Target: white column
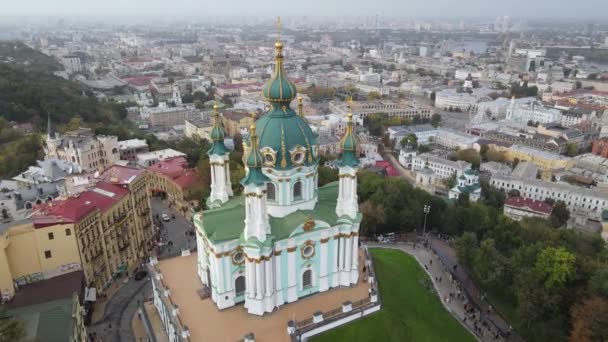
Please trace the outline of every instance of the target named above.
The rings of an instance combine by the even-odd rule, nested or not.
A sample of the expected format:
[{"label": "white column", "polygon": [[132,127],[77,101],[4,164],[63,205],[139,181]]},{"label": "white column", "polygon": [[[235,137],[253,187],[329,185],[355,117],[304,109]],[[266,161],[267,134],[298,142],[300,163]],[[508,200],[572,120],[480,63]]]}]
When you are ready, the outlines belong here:
[{"label": "white column", "polygon": [[339,262],[339,253],[340,255],[339,246],[339,239],[337,239],[331,238],[333,256],[331,264],[332,264],[332,281],[331,286],[336,288],[339,284],[339,268],[338,270]]},{"label": "white column", "polygon": [[355,285],[358,281],[358,265],[359,257],[358,250],[359,252],[358,246],[358,242],[359,238],[358,235],[354,235],[352,239],[353,240],[352,245],[352,256],[351,277],[351,283]]},{"label": "white column", "polygon": [[338,268],[340,272],[344,270],[344,266],[345,260],[344,255],[345,257],[344,250],[345,248],[344,237],[341,236],[339,239],[339,266]]},{"label": "white column", "polygon": [[328,270],[328,261],[329,263],[328,256],[327,245],[330,241],[324,242],[326,243],[321,242],[320,247],[320,256],[319,261],[320,259],[319,274],[319,293],[327,290],[329,286],[327,274]]},{"label": "white column", "polygon": [[247,296],[250,298],[255,298],[256,288],[256,286],[255,263],[247,261],[246,262],[246,270],[247,292]]},{"label": "white column", "polygon": [[272,276],[272,259],[264,261],[265,268],[266,282],[265,281],[266,296],[272,296],[272,295],[274,291],[274,280]]},{"label": "white column", "polygon": [[345,280],[347,280],[347,282],[350,282],[351,261],[352,255],[352,241],[351,237],[347,237],[349,238],[345,238],[345,242],[344,244],[345,248],[344,251],[344,255],[345,261],[343,271],[344,269]]},{"label": "white column", "polygon": [[261,262],[259,263],[256,262],[255,266],[256,272],[256,296],[257,300],[262,298],[264,294],[263,279],[264,273],[263,275],[263,270],[261,266]]},{"label": "white column", "polygon": [[281,281],[282,277],[281,262],[282,254],[280,255],[275,255],[274,257],[275,275],[275,289],[276,305],[282,305],[284,302],[283,290]]},{"label": "white column", "polygon": [[217,270],[215,262],[216,257],[211,254],[209,258],[208,268],[209,267],[210,268],[209,273],[210,279],[206,279],[208,280],[207,286],[210,288],[212,296],[212,300],[217,303]]},{"label": "white column", "polygon": [[295,251],[291,252],[288,252],[288,294],[287,301],[290,302],[297,300],[297,296],[296,265],[296,258]]}]

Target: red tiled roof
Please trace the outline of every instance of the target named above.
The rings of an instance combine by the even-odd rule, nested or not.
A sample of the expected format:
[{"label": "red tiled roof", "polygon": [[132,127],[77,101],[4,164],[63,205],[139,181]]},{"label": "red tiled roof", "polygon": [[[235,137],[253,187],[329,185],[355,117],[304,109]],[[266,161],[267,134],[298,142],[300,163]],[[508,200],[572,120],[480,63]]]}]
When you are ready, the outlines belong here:
[{"label": "red tiled roof", "polygon": [[78,222],[92,213],[96,210],[105,211],[129,193],[127,189],[121,186],[109,183],[104,181],[99,181],[95,187],[80,194],[66,199],[60,199],[51,201],[35,208],[37,213],[33,216],[35,228],[40,228],[59,223],[71,223]]},{"label": "red tiled roof", "polygon": [[135,86],[145,86],[150,84],[152,80],[152,77],[143,76],[139,77],[124,78],[123,81]]},{"label": "red tiled roof", "polygon": [[508,206],[516,208],[530,211],[547,215],[551,214],[552,210],[553,210],[553,206],[547,203],[529,198],[521,197],[509,197],[505,202],[505,206]]},{"label": "red tiled roof", "polygon": [[179,186],[183,188],[191,187],[200,181],[200,179],[195,169],[189,168],[185,157],[173,157],[159,162],[149,167],[148,170],[155,173],[161,174],[171,179]]},{"label": "red tiled roof", "polygon": [[400,176],[399,172],[395,170],[393,166],[387,161],[383,160],[379,160],[381,161],[376,161],[375,166],[381,168],[383,168],[386,172],[388,176],[395,177]]}]

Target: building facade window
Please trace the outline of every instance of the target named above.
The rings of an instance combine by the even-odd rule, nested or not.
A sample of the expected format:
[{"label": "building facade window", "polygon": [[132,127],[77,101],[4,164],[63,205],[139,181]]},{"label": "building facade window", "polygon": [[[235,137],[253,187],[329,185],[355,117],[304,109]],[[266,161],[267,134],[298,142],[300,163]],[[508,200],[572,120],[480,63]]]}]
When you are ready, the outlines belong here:
[{"label": "building facade window", "polygon": [[311,270],[307,270],[303,273],[302,278],[302,283],[303,288],[308,288],[312,287],[312,272]]},{"label": "building facade window", "polygon": [[50,250],[46,250],[44,253],[46,259],[52,258],[52,254]]},{"label": "building facade window", "polygon": [[71,236],[71,231],[68,227],[66,230],[65,228],[65,232],[66,236]]},{"label": "building facade window", "polygon": [[48,238],[49,240],[53,240],[54,238],[54,234],[53,232],[49,232],[48,234]]},{"label": "building facade window", "polygon": [[241,295],[245,292],[246,288],[245,276],[240,276],[235,279],[235,290],[236,296],[240,296]]},{"label": "building facade window", "polygon": [[302,198],[302,183],[303,182],[299,181],[294,184],[293,192],[294,200],[301,200]]},{"label": "building facade window", "polygon": [[276,199],[276,188],[274,184],[269,182],[268,184],[267,182],[267,199],[273,201],[277,200]]}]

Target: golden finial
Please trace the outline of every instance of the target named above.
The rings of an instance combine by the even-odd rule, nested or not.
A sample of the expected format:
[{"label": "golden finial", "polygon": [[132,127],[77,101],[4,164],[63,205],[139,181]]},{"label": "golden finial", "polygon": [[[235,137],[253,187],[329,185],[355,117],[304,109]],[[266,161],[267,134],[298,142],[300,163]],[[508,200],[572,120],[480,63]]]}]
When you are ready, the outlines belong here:
[{"label": "golden finial", "polygon": [[298,95],[297,99],[298,101],[298,115],[302,117],[304,116],[303,113],[303,100],[302,96]]},{"label": "golden finial", "polygon": [[277,19],[277,24],[276,22],[277,28],[277,42],[280,41],[281,21],[280,16],[278,16]]},{"label": "golden finial", "polygon": [[352,96],[350,96],[348,100],[348,112],[347,116],[350,122],[351,119],[352,121],[352,102],[353,104]]},{"label": "golden finial", "polygon": [[252,118],[252,123],[250,127],[251,134],[254,135],[256,131],[255,120],[256,113],[255,111],[251,111],[250,114]]}]

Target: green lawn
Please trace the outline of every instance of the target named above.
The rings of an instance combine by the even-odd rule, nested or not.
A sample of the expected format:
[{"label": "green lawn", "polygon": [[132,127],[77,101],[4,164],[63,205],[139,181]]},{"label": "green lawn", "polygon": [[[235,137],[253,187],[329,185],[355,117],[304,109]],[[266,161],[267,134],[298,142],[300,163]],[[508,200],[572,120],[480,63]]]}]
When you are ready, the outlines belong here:
[{"label": "green lawn", "polygon": [[322,334],[311,340],[315,342],[356,341],[417,341],[457,341],[461,342],[476,341],[469,332],[447,312],[434,292],[426,288],[422,284],[430,283],[428,276],[413,257],[401,251],[386,249],[371,249],[378,279],[383,307],[379,312]]}]

